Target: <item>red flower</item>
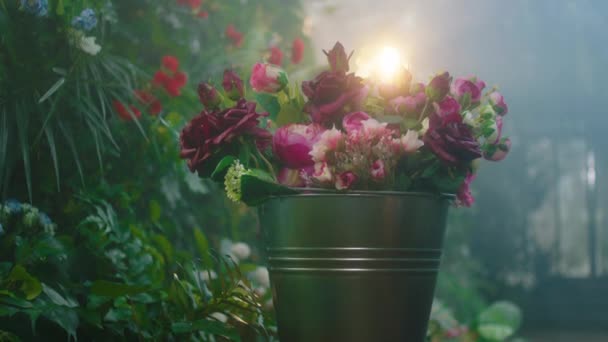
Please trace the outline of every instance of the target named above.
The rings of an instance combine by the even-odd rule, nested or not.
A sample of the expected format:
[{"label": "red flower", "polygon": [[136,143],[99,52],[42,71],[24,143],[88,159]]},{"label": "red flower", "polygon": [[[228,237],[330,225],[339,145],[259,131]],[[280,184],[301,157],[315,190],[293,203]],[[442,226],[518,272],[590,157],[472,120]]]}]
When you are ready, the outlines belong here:
[{"label": "red flower", "polygon": [[160,101],[152,94],[146,91],[140,90],[135,90],[134,93],[137,100],[143,105],[144,105],[150,114],[155,116],[159,114],[162,110],[162,105]]},{"label": "red flower", "polygon": [[171,78],[165,83],[164,87],[167,93],[172,97],[177,97],[181,95],[181,90],[182,86],[180,85],[179,81],[173,78]]},{"label": "red flower", "polygon": [[242,79],[232,70],[226,69],[224,72],[222,85],[225,91],[227,96],[231,99],[235,101],[241,99],[244,95],[244,85]]},{"label": "red flower", "polygon": [[221,110],[209,111],[205,110],[191,120],[183,129],[180,136],[180,157],[188,160],[188,166],[192,172],[198,171],[200,176],[206,175],[214,165],[207,165],[210,158],[217,157],[217,153],[224,154],[229,153],[233,149],[232,142],[242,136],[252,137],[257,146],[267,145],[272,137],[271,133],[259,127],[259,118],[269,115],[265,113],[257,113],[255,103],[240,99],[234,107]]},{"label": "red flower", "polygon": [[280,66],[282,63],[283,56],[283,52],[278,47],[274,46],[270,48],[270,58],[269,56],[268,61],[271,65],[272,64]]},{"label": "red flower", "polygon": [[241,47],[244,39],[243,34],[237,30],[233,24],[231,24],[226,27],[225,34],[232,42],[234,46],[239,47]]},{"label": "red flower", "polygon": [[297,38],[293,40],[292,47],[292,51],[291,60],[293,64],[299,64],[302,60],[305,46],[303,41],[301,38]]},{"label": "red flower", "polygon": [[197,17],[200,17],[198,18],[204,19],[208,18],[209,14],[208,11],[200,11],[197,13]]},{"label": "red flower", "polygon": [[202,0],[177,0],[178,5],[187,6],[191,7],[193,10],[199,8],[202,3]]},{"label": "red flower", "polygon": [[453,112],[443,116],[437,113],[432,114],[430,120],[430,127],[424,137],[424,144],[442,161],[447,165],[452,166],[459,166],[470,162],[482,156],[479,143],[475,138],[471,130],[462,120],[462,116],[457,112]]},{"label": "red flower", "polygon": [[172,79],[180,88],[186,85],[187,81],[187,76],[185,73],[181,72],[176,72]]},{"label": "red flower", "polygon": [[178,70],[179,66],[179,61],[176,57],[172,56],[164,56],[162,59],[162,66],[168,70],[175,73]]},{"label": "red flower", "polygon": [[141,117],[141,113],[136,107],[132,105],[131,105],[128,110],[125,105],[121,102],[117,100],[113,100],[113,106],[120,118],[126,121],[130,121],[133,120],[133,115],[136,119]]},{"label": "red flower", "polygon": [[156,86],[164,86],[169,79],[169,76],[165,73],[164,72],[159,70],[154,75],[152,83]]}]

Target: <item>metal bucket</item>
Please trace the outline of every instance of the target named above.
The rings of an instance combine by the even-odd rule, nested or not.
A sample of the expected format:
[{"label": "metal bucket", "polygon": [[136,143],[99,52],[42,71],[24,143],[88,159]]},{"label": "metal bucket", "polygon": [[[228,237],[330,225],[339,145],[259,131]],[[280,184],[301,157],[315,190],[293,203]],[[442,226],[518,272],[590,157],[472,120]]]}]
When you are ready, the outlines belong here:
[{"label": "metal bucket", "polygon": [[346,193],[313,192],[305,194],[285,196],[272,198],[258,209],[266,247],[280,340],[284,342],[304,341],[309,342],[405,341],[420,342],[425,340],[440,259],[447,214],[451,197],[419,193],[381,192],[352,192]]}]

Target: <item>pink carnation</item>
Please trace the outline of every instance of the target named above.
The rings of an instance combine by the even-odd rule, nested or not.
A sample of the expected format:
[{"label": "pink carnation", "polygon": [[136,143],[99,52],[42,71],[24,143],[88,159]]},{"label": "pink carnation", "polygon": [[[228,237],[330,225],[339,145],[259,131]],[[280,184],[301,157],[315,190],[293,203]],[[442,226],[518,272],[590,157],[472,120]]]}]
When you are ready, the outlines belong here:
[{"label": "pink carnation", "polygon": [[310,155],[315,162],[324,162],[326,159],[327,153],[336,150],[339,145],[344,139],[343,133],[334,127],[330,130],[327,130],[321,134],[318,141],[313,145]]},{"label": "pink carnation", "polygon": [[342,173],[337,177],[335,185],[337,190],[347,190],[351,188],[357,180],[358,179],[357,175],[350,171],[347,171]]},{"label": "pink carnation", "polygon": [[347,133],[351,133],[360,130],[363,126],[362,122],[371,118],[367,113],[363,112],[355,112],[347,115],[343,118],[342,125],[344,129]]},{"label": "pink carnation", "polygon": [[250,84],[255,92],[275,93],[283,89],[287,84],[287,77],[284,71],[278,67],[269,64],[257,63],[253,66]]},{"label": "pink carnation", "polygon": [[386,175],[386,172],[384,166],[384,162],[380,159],[378,159],[372,164],[370,173],[373,180],[380,181],[384,179]]}]

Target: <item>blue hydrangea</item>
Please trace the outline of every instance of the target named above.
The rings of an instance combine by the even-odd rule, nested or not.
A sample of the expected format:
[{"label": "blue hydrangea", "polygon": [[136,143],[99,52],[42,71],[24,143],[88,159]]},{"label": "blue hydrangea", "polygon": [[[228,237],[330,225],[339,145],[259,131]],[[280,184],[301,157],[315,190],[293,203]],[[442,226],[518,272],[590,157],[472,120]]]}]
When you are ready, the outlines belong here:
[{"label": "blue hydrangea", "polygon": [[46,16],[48,13],[48,0],[20,0],[20,5],[22,10],[26,11],[26,12],[34,15],[40,17]]},{"label": "blue hydrangea", "polygon": [[48,215],[45,213],[40,213],[39,216],[40,224],[43,226],[52,225],[52,222]]},{"label": "blue hydrangea", "polygon": [[8,208],[9,212],[12,214],[17,214],[21,212],[22,211],[22,207],[21,203],[14,199],[10,199],[5,202],[5,207]]},{"label": "blue hydrangea", "polygon": [[86,8],[88,9],[83,10],[79,16],[73,18],[72,25],[74,28],[86,31],[89,31],[96,27],[97,21],[96,15],[94,10],[90,8]]}]

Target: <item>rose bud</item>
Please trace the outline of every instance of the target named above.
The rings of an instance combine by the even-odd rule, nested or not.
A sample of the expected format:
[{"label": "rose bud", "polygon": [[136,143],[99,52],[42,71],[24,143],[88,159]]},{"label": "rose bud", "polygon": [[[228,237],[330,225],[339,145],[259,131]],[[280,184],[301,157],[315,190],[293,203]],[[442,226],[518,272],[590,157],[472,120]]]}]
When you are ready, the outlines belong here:
[{"label": "rose bud", "polygon": [[270,48],[270,55],[268,59],[268,63],[279,66],[282,64],[283,56],[283,52],[276,46],[274,46]]},{"label": "rose bud", "polygon": [[343,119],[342,124],[343,128],[347,133],[351,133],[360,130],[363,126],[362,122],[371,118],[367,113],[363,112],[356,112],[346,115]]},{"label": "rose bud", "polygon": [[302,61],[305,47],[304,42],[301,38],[297,38],[293,40],[292,47],[291,62],[294,64],[298,64]]},{"label": "rose bud", "polygon": [[333,48],[328,52],[324,50],[324,52],[328,59],[330,65],[331,71],[336,72],[341,72],[345,73],[349,71],[349,62],[352,52],[350,56],[347,56],[345,50],[343,46],[340,42],[336,42]]},{"label": "rose bud", "polygon": [[273,137],[273,151],[282,164],[293,169],[300,169],[308,166],[312,166],[314,162],[310,153],[314,144],[319,140],[320,135],[323,131],[322,127],[316,124],[305,125],[299,124],[291,124],[279,128],[275,133]]},{"label": "rose bud", "polygon": [[497,145],[492,145],[484,151],[484,159],[492,161],[500,161],[505,159],[511,148],[511,140],[508,138],[504,138]]},{"label": "rose bud", "polygon": [[273,93],[277,93],[286,87],[288,83],[288,79],[286,73],[281,68],[268,64],[260,63],[256,63],[253,68],[250,83],[254,91],[258,92]]},{"label": "rose bud", "polygon": [[357,175],[350,171],[347,171],[342,173],[337,177],[335,185],[337,190],[346,190],[351,188],[357,180],[358,179]]},{"label": "rose bud", "polygon": [[487,141],[492,144],[497,144],[501,138],[502,137],[502,133],[503,123],[502,117],[498,116],[496,116],[494,121],[492,125],[493,132],[487,137]]},{"label": "rose bud", "polygon": [[468,93],[470,97],[470,103],[474,104],[478,104],[480,102],[483,89],[485,88],[485,82],[478,80],[474,77],[468,78],[459,78],[455,80],[451,87],[451,93],[458,101],[462,103],[463,97]]},{"label": "rose bud", "polygon": [[490,102],[498,115],[503,116],[507,114],[508,112],[508,107],[504,100],[504,99],[503,95],[498,92],[492,92],[489,97],[490,97]]},{"label": "rose bud", "polygon": [[244,91],[243,82],[239,76],[235,72],[231,70],[225,70],[222,84],[227,96],[231,99],[236,101],[244,97]]},{"label": "rose bud", "polygon": [[385,178],[386,174],[384,166],[384,162],[380,159],[378,159],[372,164],[370,173],[373,180],[380,181],[381,181]]},{"label": "rose bud", "polygon": [[450,90],[450,86],[452,79],[448,72],[444,72],[444,73],[436,75],[429,83],[425,90],[427,97],[432,101],[438,102],[442,100],[448,94]]},{"label": "rose bud", "polygon": [[203,82],[198,85],[198,93],[200,101],[206,108],[210,110],[218,108],[221,102],[221,99],[217,90],[213,86],[205,82]]},{"label": "rose bud", "polygon": [[434,103],[434,107],[436,115],[440,117],[445,117],[456,114],[460,115],[461,106],[455,99],[447,95],[442,101],[438,103]]}]

